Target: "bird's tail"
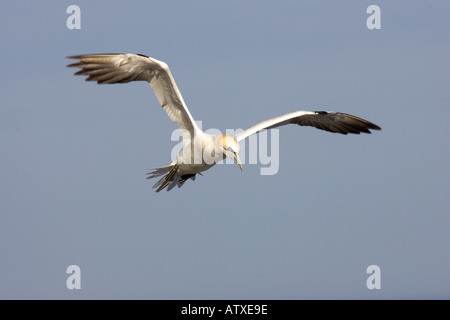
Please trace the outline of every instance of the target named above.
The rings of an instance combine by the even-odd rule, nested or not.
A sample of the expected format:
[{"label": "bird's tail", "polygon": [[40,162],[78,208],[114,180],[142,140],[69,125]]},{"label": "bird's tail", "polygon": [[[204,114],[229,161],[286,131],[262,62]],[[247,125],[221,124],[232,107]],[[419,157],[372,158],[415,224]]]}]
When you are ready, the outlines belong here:
[{"label": "bird's tail", "polygon": [[186,180],[190,179],[195,180],[196,174],[188,174],[180,176],[176,174],[179,168],[179,164],[170,165],[165,167],[157,168],[153,171],[149,173],[147,179],[158,177],[164,175],[152,188],[157,188],[156,192],[160,191],[167,187],[167,191],[169,191],[176,186],[180,187],[184,184]]}]

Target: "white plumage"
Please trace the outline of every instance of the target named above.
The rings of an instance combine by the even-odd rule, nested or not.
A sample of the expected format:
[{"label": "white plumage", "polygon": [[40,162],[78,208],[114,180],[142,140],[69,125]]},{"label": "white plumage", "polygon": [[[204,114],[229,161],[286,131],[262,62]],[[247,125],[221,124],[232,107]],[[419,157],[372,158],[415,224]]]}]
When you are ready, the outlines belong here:
[{"label": "white plumage", "polygon": [[148,178],[163,176],[153,187],[160,191],[167,187],[168,192],[175,186],[181,187],[187,179],[195,179],[196,174],[207,170],[227,156],[233,159],[242,171],[242,166],[239,156],[239,142],[251,135],[265,129],[269,129],[288,124],[297,124],[303,126],[311,126],[331,132],[345,134],[351,133],[358,134],[362,132],[371,133],[370,129],[381,131],[380,127],[368,121],[345,113],[321,111],[298,111],[282,115],[259,123],[238,134],[234,137],[227,135],[221,135],[213,136],[205,133],[197,126],[184,101],[167,64],[147,56],[138,54],[92,54],[66,57],[80,61],[67,66],[82,68],[74,75],[87,75],[86,81],[96,81],[100,84],[127,83],[133,81],[147,81],[152,88],[160,104],[171,120],[177,123],[183,131],[183,148],[178,155],[176,160],[166,167],[159,168],[150,173]]}]

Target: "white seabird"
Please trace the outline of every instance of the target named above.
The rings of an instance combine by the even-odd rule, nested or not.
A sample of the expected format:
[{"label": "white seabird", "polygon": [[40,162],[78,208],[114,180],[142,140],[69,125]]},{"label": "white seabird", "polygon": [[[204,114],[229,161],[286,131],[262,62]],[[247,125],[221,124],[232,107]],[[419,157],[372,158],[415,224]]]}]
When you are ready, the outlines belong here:
[{"label": "white seabird", "polygon": [[265,129],[269,129],[288,124],[297,124],[301,126],[309,126],[335,133],[348,134],[371,133],[369,129],[382,130],[379,126],[366,120],[345,113],[324,111],[298,111],[286,114],[261,122],[234,136],[226,135],[219,135],[215,136],[204,133],[196,124],[186,105],[166,63],[141,54],[91,54],[87,55],[68,56],[68,59],[80,60],[67,66],[82,68],[74,75],[87,75],[86,81],[96,81],[100,84],[127,83],[133,81],[147,81],[152,88],[160,104],[171,120],[177,123],[182,130],[183,148],[174,161],[167,166],[156,169],[149,174],[148,178],[163,176],[153,187],[158,192],[167,187],[167,192],[175,186],[181,187],[188,178],[195,180],[195,176],[208,169],[226,157],[230,157],[243,170],[239,155],[239,142],[251,135]]}]

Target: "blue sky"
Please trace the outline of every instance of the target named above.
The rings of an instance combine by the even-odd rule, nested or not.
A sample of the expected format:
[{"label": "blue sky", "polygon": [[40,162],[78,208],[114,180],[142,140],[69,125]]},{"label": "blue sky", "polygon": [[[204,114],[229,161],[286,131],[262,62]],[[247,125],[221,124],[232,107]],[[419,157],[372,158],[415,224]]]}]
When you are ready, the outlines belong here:
[{"label": "blue sky", "polygon": [[[448,145],[450,45],[449,3],[438,1],[136,1],[128,3],[120,1],[39,1],[1,2],[0,25],[2,60],[0,123],[0,299],[383,299],[450,298],[449,216],[450,154]],[[371,135],[342,136],[305,127],[287,126],[280,129],[279,171],[275,176],[260,175],[261,164],[245,164],[243,173],[234,165],[216,166],[182,188],[156,194],[151,187],[156,181],[145,180],[148,170],[169,164],[171,150],[177,143],[169,139],[176,126],[161,109],[150,87],[144,83],[101,86],[72,75],[74,70],[65,68],[67,55],[109,52],[143,53],[167,63],[194,118],[201,121],[204,128],[230,129],[246,128],[262,120],[297,110],[333,110],[357,115],[378,124],[384,129]],[[70,30],[66,28],[67,6],[77,4],[81,10],[81,30]],[[368,30],[366,8],[373,3],[381,8],[381,30]],[[381,290],[368,290],[366,267],[377,264],[381,270]],[[81,290],[67,290],[67,266],[81,266]]]}]

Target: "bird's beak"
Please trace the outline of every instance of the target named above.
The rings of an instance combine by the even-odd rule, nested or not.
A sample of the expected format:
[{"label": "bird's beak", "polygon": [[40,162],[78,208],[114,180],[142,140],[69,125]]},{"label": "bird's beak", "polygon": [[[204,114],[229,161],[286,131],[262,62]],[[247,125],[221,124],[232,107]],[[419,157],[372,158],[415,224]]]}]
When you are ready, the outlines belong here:
[{"label": "bird's beak", "polygon": [[233,156],[235,157],[232,158],[237,165],[240,169],[242,171],[243,171],[243,167],[239,156],[238,153],[233,153]]},{"label": "bird's beak", "polygon": [[238,153],[234,152],[229,152],[231,151],[226,150],[226,155],[232,159],[241,170],[242,171],[243,171],[243,167],[239,156]]}]

